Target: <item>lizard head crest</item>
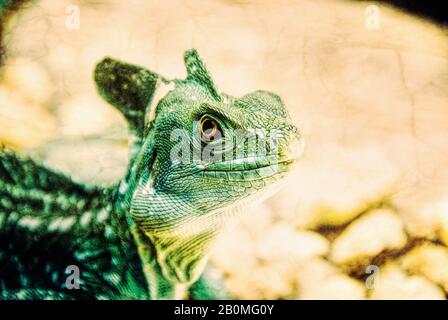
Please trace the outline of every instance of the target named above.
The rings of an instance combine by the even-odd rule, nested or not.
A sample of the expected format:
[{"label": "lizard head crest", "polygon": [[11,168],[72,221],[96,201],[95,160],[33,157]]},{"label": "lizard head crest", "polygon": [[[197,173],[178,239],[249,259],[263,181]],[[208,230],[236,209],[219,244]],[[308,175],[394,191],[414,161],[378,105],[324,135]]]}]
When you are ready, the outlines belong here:
[{"label": "lizard head crest", "polygon": [[191,49],[184,53],[184,61],[187,72],[187,76],[186,80],[196,82],[208,90],[213,97],[218,101],[221,101],[221,97],[217,90],[213,81],[205,65],[199,56],[197,51],[195,49]]}]

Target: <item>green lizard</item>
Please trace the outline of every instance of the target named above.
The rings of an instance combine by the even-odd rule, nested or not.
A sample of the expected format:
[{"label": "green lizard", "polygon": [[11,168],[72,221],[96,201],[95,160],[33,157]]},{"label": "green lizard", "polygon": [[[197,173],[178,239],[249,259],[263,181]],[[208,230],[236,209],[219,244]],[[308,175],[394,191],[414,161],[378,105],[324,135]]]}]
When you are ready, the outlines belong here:
[{"label": "green lizard", "polygon": [[[69,178],[6,150],[0,151],[0,297],[8,299],[209,299],[218,294],[202,275],[213,240],[229,219],[246,204],[265,197],[278,187],[278,182],[290,169],[299,156],[303,143],[300,133],[292,123],[280,98],[268,91],[255,91],[237,99],[218,91],[195,49],[184,53],[187,76],[184,80],[169,80],[144,68],[106,58],[96,66],[94,76],[100,95],[121,112],[129,124],[130,144],[128,173],[116,186],[104,188],[76,183]],[[70,270],[80,271],[71,275]]]}]

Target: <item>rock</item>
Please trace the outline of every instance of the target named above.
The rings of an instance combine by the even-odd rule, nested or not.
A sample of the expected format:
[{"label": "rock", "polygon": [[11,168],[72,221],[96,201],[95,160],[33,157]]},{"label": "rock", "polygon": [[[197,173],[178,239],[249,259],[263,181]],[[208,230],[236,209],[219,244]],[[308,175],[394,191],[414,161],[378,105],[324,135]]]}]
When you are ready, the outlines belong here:
[{"label": "rock", "polygon": [[440,239],[444,244],[448,246],[448,210],[445,210],[441,217],[439,227],[439,235]]},{"label": "rock", "polygon": [[340,226],[350,221],[373,205],[380,203],[392,193],[398,177],[398,171],[380,148],[371,146],[367,147],[324,146],[319,143],[318,147],[307,145],[303,161],[297,169],[297,173],[290,177],[287,184],[277,196],[269,202],[277,213],[300,228],[316,228],[322,226]]},{"label": "rock", "polygon": [[[0,115],[0,140],[18,147],[34,148],[45,163],[87,182],[109,182],[121,176],[127,150],[108,141],[91,139],[123,121],[116,112],[96,95],[92,74],[96,62],[107,55],[160,72],[167,78],[182,78],[185,73],[181,56],[185,48],[196,47],[202,55],[220,90],[236,96],[261,88],[275,92],[281,96],[291,116],[301,128],[307,144],[301,165],[289,184],[265,206],[245,210],[245,216],[238,226],[222,235],[210,256],[212,261],[225,273],[234,293],[240,298],[288,297],[294,294],[297,283],[302,282],[299,297],[364,297],[363,285],[345,275],[320,257],[328,255],[328,242],[317,234],[302,229],[317,229],[323,225],[342,227],[373,206],[391,199],[411,236],[439,238],[448,245],[448,224],[443,203],[448,197],[448,172],[443,166],[448,163],[447,150],[448,45],[446,29],[378,3],[382,26],[374,30],[365,27],[367,2],[289,0],[283,5],[269,1],[243,2],[216,1],[205,6],[200,2],[147,2],[137,6],[122,2],[78,2],[82,14],[80,30],[70,30],[65,27],[67,1],[44,0],[22,11],[13,27],[5,30],[8,40],[6,65],[14,65],[0,83]],[[365,225],[358,231],[342,232],[330,256],[339,261],[359,263],[360,255],[374,255],[385,248],[400,247],[403,231],[396,220],[388,218],[384,224],[374,221],[375,238]],[[410,278],[401,274],[397,282],[382,291],[384,297],[421,296],[440,297],[440,291],[422,277]],[[414,191],[399,201],[393,196],[410,188]],[[437,183],[444,189],[435,194],[432,186]],[[61,123],[62,130],[54,130],[54,121]],[[154,19],[148,19],[147,12],[156,12]],[[47,109],[49,105],[55,112],[56,120]],[[406,287],[400,288],[400,279],[404,279]],[[17,65],[23,58],[28,65]],[[349,229],[365,218],[361,217]]]},{"label": "rock", "polygon": [[331,260],[339,264],[351,264],[374,256],[385,250],[401,249],[406,243],[406,235],[404,230],[402,221],[392,210],[386,209],[378,209],[370,212],[355,221],[346,228],[341,235],[339,235],[333,243],[330,256]]},{"label": "rock", "polygon": [[257,263],[254,254],[254,244],[248,233],[245,233],[238,229],[229,227],[215,242],[211,254],[210,261],[223,271],[225,273],[232,274],[240,272],[244,270],[252,270],[257,267]]},{"label": "rock", "polygon": [[29,103],[45,106],[50,99],[54,91],[52,85],[48,72],[41,63],[24,57],[9,60],[5,67],[2,70],[2,75],[6,81],[5,83],[9,90]]},{"label": "rock", "polygon": [[43,148],[36,148],[31,154],[33,158],[51,168],[71,176],[74,180],[90,184],[99,184],[110,185],[117,182],[124,176],[127,165],[128,148],[126,141],[122,144],[121,141],[94,140],[73,139],[71,140],[65,140],[48,144]]},{"label": "rock", "polygon": [[0,85],[0,144],[4,144],[9,147],[16,149],[27,149],[35,147],[49,141],[53,136],[56,130],[56,120],[53,115],[41,106],[30,102],[13,92],[10,88]]},{"label": "rock", "polygon": [[239,264],[238,267],[239,271],[232,274],[226,279],[226,288],[228,289],[232,296],[238,299],[275,299],[288,298],[294,290],[294,284],[292,274],[290,269],[283,263],[276,263],[270,262],[267,264],[259,264],[256,266],[248,269],[245,264]]},{"label": "rock", "polygon": [[407,271],[413,274],[421,274],[429,280],[439,285],[448,293],[448,249],[447,247],[430,243],[426,243],[413,249],[401,259],[401,266]]},{"label": "rock", "polygon": [[277,223],[271,227],[269,233],[262,233],[258,240],[255,241],[256,256],[267,261],[275,261],[287,263],[298,263],[319,256],[323,256],[327,254],[329,249],[329,241],[317,233],[309,231],[299,230],[295,230],[289,225],[285,223]]},{"label": "rock", "polygon": [[212,260],[221,265],[225,270],[234,268],[234,263],[237,261],[246,260],[250,257],[259,261],[270,262],[279,262],[292,265],[314,257],[326,255],[329,249],[329,243],[324,237],[314,232],[302,230],[296,230],[289,224],[282,222],[274,223],[271,211],[267,205],[263,204],[253,209],[257,212],[246,212],[243,217],[232,223],[217,240],[212,255]]},{"label": "rock", "polygon": [[362,283],[343,274],[336,268],[326,261],[317,257],[316,259],[312,259],[301,265],[296,274],[296,276],[298,283],[298,299],[365,299],[365,288]]},{"label": "rock", "polygon": [[448,244],[448,199],[446,186],[438,186],[436,185],[423,188],[424,190],[413,191],[395,198],[394,203],[405,224],[406,228],[412,236],[433,240],[440,238],[446,244]]},{"label": "rock", "polygon": [[370,297],[372,299],[378,299],[382,300],[391,299],[404,299],[408,300],[425,299],[444,299],[445,295],[443,291],[424,277],[418,276],[408,276],[396,265],[390,264],[380,269],[380,273],[376,288],[372,290]]},{"label": "rock", "polygon": [[115,125],[117,124],[121,124],[117,130],[120,130],[126,133],[127,129],[124,120],[116,110],[105,103],[102,103],[96,92],[91,92],[91,94],[86,94],[79,96],[67,101],[58,108],[58,115],[61,120],[60,128],[63,136],[77,136],[102,135]]},{"label": "rock", "polygon": [[258,203],[256,204],[249,204],[249,206],[245,207],[241,215],[236,216],[234,220],[230,222],[231,224],[230,228],[236,228],[241,231],[249,234],[250,238],[260,238],[264,232],[269,232],[272,227],[276,222],[276,218],[274,213],[271,207],[265,203]]},{"label": "rock", "polygon": [[281,222],[273,222],[272,212],[267,205],[263,204],[257,208],[253,208],[256,212],[249,212],[230,226],[217,240],[211,255],[211,262],[226,273],[226,286],[235,297],[246,299],[272,299],[287,298],[293,291],[296,275],[300,270],[300,264],[312,258],[322,256],[328,253],[329,244],[327,240],[315,232],[294,229],[291,225]]}]

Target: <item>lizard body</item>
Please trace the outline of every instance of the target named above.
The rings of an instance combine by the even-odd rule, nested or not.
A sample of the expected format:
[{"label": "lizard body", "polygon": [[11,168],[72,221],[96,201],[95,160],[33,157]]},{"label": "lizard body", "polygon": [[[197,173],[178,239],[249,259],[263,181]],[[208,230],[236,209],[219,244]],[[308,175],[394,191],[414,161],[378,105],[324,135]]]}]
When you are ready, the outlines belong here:
[{"label": "lizard body", "polygon": [[[266,195],[289,170],[299,155],[302,145],[302,138],[290,119],[280,98],[268,91],[258,91],[236,98],[218,91],[196,50],[188,50],[184,56],[188,76],[182,80],[170,80],[144,68],[107,58],[97,65],[94,76],[100,95],[120,111],[128,121],[130,136],[129,166],[126,174],[120,183],[109,188],[83,185],[25,158],[4,150],[0,152],[0,297],[6,299],[144,299],[213,298],[213,292],[201,278],[213,240],[233,214],[247,203]],[[79,289],[68,288],[66,270],[71,265],[79,270]]]}]

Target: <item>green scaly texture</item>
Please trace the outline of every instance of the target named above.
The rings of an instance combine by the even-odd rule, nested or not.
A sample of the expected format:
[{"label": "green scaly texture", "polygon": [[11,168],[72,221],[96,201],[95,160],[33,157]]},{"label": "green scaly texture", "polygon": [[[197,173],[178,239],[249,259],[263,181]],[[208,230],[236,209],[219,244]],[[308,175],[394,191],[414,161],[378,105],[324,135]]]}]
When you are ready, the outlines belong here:
[{"label": "green scaly texture", "polygon": [[[187,78],[170,80],[145,68],[106,58],[95,67],[94,78],[101,96],[123,114],[129,125],[130,141],[129,166],[126,174],[118,184],[109,188],[81,184],[25,158],[4,150],[0,151],[0,298],[9,299],[209,299],[227,297],[222,285],[209,284],[206,263],[213,241],[231,217],[248,203],[261,199],[271,193],[288,171],[299,155],[302,139],[297,128],[293,125],[279,96],[267,91],[255,91],[238,98],[219,92],[195,49],[184,52]],[[272,156],[272,144],[248,143],[235,132],[250,134],[255,130],[276,131],[276,154]],[[79,288],[71,289],[67,266],[75,266],[79,271]],[[203,123],[214,124],[213,139],[205,139]],[[262,141],[266,136],[256,134],[257,141]]]}]

